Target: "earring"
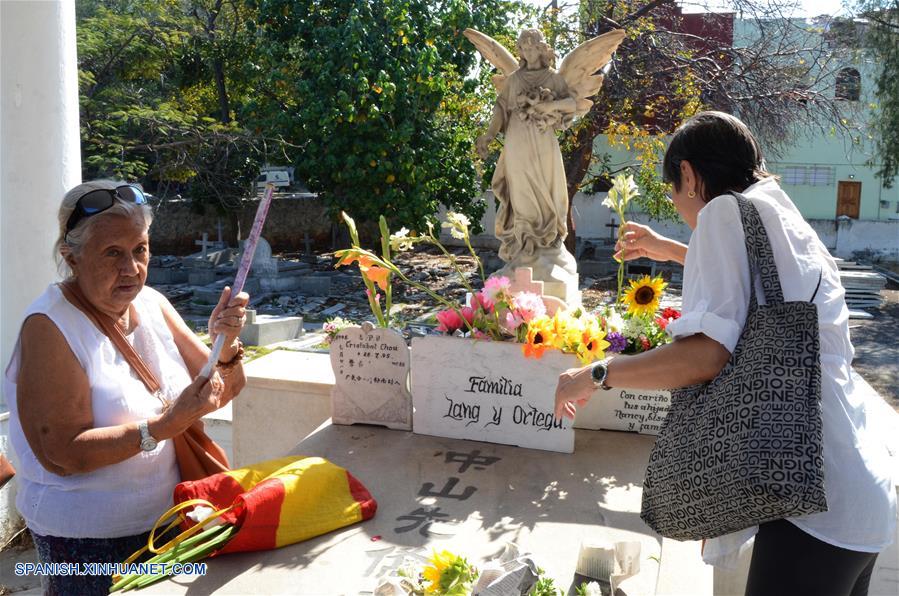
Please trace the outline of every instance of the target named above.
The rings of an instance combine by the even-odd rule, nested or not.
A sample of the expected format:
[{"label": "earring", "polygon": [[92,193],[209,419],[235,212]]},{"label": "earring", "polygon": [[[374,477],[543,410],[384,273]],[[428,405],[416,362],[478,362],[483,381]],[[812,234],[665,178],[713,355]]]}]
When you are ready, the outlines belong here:
[{"label": "earring", "polygon": [[696,193],[692,190],[688,192],[688,197],[692,199],[696,197]]}]

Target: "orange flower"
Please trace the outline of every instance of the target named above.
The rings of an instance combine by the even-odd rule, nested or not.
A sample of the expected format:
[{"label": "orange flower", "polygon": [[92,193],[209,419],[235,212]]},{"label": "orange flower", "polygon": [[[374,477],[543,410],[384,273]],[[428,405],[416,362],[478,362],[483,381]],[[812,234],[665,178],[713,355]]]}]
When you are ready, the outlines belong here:
[{"label": "orange flower", "polygon": [[379,286],[382,290],[387,291],[389,284],[388,277],[391,271],[382,267],[372,265],[364,268],[360,260],[360,269],[365,277]]},{"label": "orange flower", "polygon": [[360,268],[363,272],[367,269],[372,266],[373,261],[371,257],[360,253],[352,249],[347,249],[335,252],[335,256],[339,256],[339,260],[335,267],[345,266],[350,265],[358,260]]},{"label": "orange flower", "polygon": [[521,348],[525,357],[541,358],[544,351],[548,348],[553,348],[554,337],[553,330],[554,322],[548,317],[544,315],[533,318],[528,324],[528,328],[526,341]]}]

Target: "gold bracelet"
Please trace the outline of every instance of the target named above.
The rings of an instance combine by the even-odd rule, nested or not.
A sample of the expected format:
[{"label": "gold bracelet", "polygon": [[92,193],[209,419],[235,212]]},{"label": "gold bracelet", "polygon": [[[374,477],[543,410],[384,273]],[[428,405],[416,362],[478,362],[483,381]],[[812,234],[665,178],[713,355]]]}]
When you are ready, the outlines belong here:
[{"label": "gold bracelet", "polygon": [[244,353],[244,348],[242,342],[238,338],[238,349],[234,356],[226,362],[219,361],[217,364],[218,369],[223,372],[228,372],[242,362],[242,360]]}]

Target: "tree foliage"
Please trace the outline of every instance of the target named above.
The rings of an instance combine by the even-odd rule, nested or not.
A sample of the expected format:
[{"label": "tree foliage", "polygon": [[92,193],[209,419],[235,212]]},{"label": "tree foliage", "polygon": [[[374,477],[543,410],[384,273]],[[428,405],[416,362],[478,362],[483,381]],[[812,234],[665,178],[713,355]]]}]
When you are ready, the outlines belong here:
[{"label": "tree foliage", "polygon": [[[540,24],[561,55],[585,40],[619,27],[629,33],[615,55],[590,112],[563,136],[562,142],[570,199],[579,190],[605,190],[613,173],[625,169],[633,170],[642,190],[637,204],[654,218],[676,217],[658,172],[666,138],[682,121],[703,109],[717,109],[739,115],[761,139],[769,154],[790,144],[802,130],[811,127],[829,131],[834,122],[843,122],[841,107],[833,99],[830,82],[834,70],[833,53],[823,37],[795,19],[786,18],[787,0],[768,2],[753,0],[732,0],[733,9],[756,33],[739,39],[726,33],[733,15],[708,15],[703,22],[687,22],[674,0],[584,0],[576,3],[577,10],[561,8],[544,12]],[[634,157],[622,163],[615,163],[610,155],[596,150],[594,138],[603,133],[612,149],[622,149]],[[569,242],[573,242],[573,221],[569,218]]]},{"label": "tree foliage", "polygon": [[871,164],[878,168],[877,174],[887,189],[892,186],[893,178],[899,175],[899,0],[872,0],[862,2],[858,7],[860,15],[868,20],[867,36],[868,46],[875,54],[879,68],[876,80],[877,116],[873,123],[873,128],[876,152]]},{"label": "tree foliage", "polygon": [[79,2],[77,18],[83,178],[111,177],[139,181],[163,196],[183,191],[199,203],[212,203],[220,207],[236,204],[247,193],[267,150],[281,147],[277,139],[267,145],[265,136],[248,131],[235,115],[254,86],[243,67],[243,57],[253,50],[253,32],[244,25],[250,13],[244,3],[213,0],[87,0]]},{"label": "tree foliage", "polygon": [[289,153],[299,175],[335,209],[343,209],[359,219],[374,221],[383,213],[392,225],[420,229],[426,220],[433,219],[441,203],[479,222],[485,205],[472,199],[479,193],[479,181],[472,159],[472,144],[483,103],[478,78],[468,77],[476,56],[461,33],[468,26],[493,34],[504,33],[510,2],[473,3],[460,0],[331,0],[258,0],[259,47],[257,67],[265,74],[251,103],[258,127],[282,131],[299,148]]}]

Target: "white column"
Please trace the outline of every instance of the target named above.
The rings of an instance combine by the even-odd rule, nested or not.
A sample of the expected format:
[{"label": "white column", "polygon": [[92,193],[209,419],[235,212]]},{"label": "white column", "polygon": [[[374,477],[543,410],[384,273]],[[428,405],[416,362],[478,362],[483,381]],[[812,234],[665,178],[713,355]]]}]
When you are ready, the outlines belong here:
[{"label": "white column", "polygon": [[[11,356],[23,311],[27,305],[58,277],[52,251],[57,231],[56,214],[64,192],[81,181],[75,12],[74,0],[1,0],[0,5],[0,129],[0,179],[0,354],[0,371],[4,370]],[[5,396],[0,398],[0,411],[5,408]]]}]

